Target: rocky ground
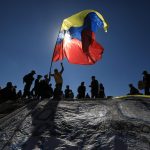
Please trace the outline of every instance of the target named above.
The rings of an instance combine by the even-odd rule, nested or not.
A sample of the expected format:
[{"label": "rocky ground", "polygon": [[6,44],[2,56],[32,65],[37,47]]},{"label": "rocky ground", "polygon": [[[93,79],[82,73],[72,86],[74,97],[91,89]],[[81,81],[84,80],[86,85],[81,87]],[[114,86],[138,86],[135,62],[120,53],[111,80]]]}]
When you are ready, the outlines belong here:
[{"label": "rocky ground", "polygon": [[15,100],[17,101],[11,100],[7,100],[9,101],[6,101],[2,103],[0,103],[0,119],[6,116],[17,109],[23,107],[25,104],[25,102],[21,100]]},{"label": "rocky ground", "polygon": [[36,100],[18,109],[0,120],[0,149],[3,150],[48,150],[150,150],[150,99],[146,98],[138,97],[129,97],[121,99],[109,99],[85,100],[81,101],[73,100],[64,101],[66,100],[56,101],[46,99],[40,102]]}]

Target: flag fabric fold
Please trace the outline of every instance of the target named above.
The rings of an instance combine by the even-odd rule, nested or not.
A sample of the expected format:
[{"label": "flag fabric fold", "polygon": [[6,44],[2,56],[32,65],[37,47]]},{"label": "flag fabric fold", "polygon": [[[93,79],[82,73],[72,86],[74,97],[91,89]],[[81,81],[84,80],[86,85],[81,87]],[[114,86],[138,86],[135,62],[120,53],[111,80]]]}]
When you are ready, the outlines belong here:
[{"label": "flag fabric fold", "polygon": [[94,10],[84,10],[68,18],[64,19],[56,43],[52,60],[53,61],[64,60],[62,59],[67,58],[68,62],[74,64],[90,65],[95,63],[102,58],[102,56],[104,49],[96,40],[95,34],[98,28],[104,28],[105,32],[107,32],[108,25],[101,14]]}]

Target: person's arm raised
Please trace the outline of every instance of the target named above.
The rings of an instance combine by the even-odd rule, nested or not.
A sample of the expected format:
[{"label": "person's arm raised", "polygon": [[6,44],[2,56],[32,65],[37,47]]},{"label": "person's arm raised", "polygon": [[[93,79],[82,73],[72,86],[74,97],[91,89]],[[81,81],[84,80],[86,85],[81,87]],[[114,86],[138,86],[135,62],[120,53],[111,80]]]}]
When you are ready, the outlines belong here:
[{"label": "person's arm raised", "polygon": [[61,65],[61,69],[60,73],[62,74],[64,70],[64,67],[62,62]]}]

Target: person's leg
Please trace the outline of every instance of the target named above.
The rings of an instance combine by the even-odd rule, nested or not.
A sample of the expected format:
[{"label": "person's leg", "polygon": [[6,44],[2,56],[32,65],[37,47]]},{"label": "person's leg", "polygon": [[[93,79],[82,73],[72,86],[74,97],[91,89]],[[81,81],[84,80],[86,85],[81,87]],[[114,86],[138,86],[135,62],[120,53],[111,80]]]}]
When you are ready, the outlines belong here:
[{"label": "person's leg", "polygon": [[27,84],[25,84],[24,89],[23,97],[26,97],[27,95]]},{"label": "person's leg", "polygon": [[94,98],[94,94],[92,90],[91,94],[91,98]]},{"label": "person's leg", "polygon": [[145,90],[145,95],[149,95],[149,87],[146,86],[144,90]]}]

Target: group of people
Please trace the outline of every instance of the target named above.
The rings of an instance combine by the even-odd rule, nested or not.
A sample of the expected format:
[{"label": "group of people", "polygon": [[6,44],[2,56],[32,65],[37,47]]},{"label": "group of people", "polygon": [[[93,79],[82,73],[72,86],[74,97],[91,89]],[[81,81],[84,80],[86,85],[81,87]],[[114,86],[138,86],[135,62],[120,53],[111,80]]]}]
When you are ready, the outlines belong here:
[{"label": "group of people", "polygon": [[137,95],[141,94],[139,95],[143,94],[139,91],[144,89],[144,94],[146,95],[150,95],[150,75],[146,70],[144,71],[143,71],[142,75],[143,73],[143,79],[142,80],[138,82],[138,87],[137,89],[134,85],[133,87],[133,84],[129,84],[130,91],[128,95]]},{"label": "group of people", "polygon": [[[34,74],[36,74],[36,72],[34,70],[32,71],[28,74],[23,77],[23,82],[25,83],[23,97],[26,98],[26,97],[28,98],[33,97],[38,99],[51,98],[51,97],[56,98],[61,98],[62,92],[62,82],[63,84],[62,74],[64,70],[63,64],[61,62],[61,67],[62,67],[60,72],[59,73],[58,69],[55,69],[53,74],[52,75],[51,73],[49,77],[47,73],[44,77],[44,79],[42,79],[42,75],[37,75],[37,77],[34,83],[34,86],[32,90],[30,90],[31,88],[31,86],[34,80]],[[51,76],[54,77],[56,83],[55,86],[54,90],[53,91],[52,84],[50,82],[50,77]]]},{"label": "group of people", "polygon": [[[57,69],[54,70],[54,74],[51,74],[49,75],[54,77],[56,82],[55,88],[53,91],[52,84],[48,82],[50,82],[50,78],[47,74],[43,76],[45,77],[43,78],[42,79],[42,75],[37,75],[37,77],[38,78],[34,79],[34,75],[37,73],[33,70],[29,73],[27,74],[23,77],[24,89],[23,94],[21,90],[17,93],[16,90],[17,87],[12,84],[12,82],[8,82],[5,88],[1,89],[0,87],[0,103],[4,102],[6,100],[16,100],[20,98],[34,98],[41,99],[54,97],[52,98],[60,98],[60,97],[62,94],[62,77],[61,75],[64,69],[63,65],[61,62],[62,69],[59,73]],[[33,81],[34,83],[34,85],[32,89],[31,88],[33,84]],[[34,81],[35,80],[35,83]]]},{"label": "group of people", "polygon": [[49,84],[49,79],[48,75],[44,75],[44,77],[42,80],[42,75],[37,75],[37,77],[34,83],[34,86],[32,90],[30,90],[34,80],[34,74],[36,74],[36,73],[33,69],[31,72],[23,77],[23,83],[25,84],[24,89],[23,96],[21,97],[26,98],[26,97],[29,98],[33,97],[35,98],[39,98],[37,99],[42,98],[42,99],[45,98],[49,98],[53,96],[53,91],[52,84]]},{"label": "group of people", "polygon": [[[104,87],[102,83],[98,84],[100,83],[96,80],[95,76],[92,76],[91,79],[92,79],[91,83],[89,87],[91,88],[91,98],[105,98],[105,94]],[[90,97],[88,93],[86,95],[86,88],[83,81],[82,83],[81,81],[81,84],[78,88],[78,93],[77,98],[79,99],[86,98],[90,98]]]},{"label": "group of people", "polygon": [[[43,78],[42,75],[37,75],[37,79],[34,79],[34,75],[37,73],[33,70],[27,74],[23,77],[24,89],[23,94],[21,90],[20,89],[17,93],[16,90],[17,86],[13,86],[12,82],[8,82],[5,88],[1,89],[1,86],[0,89],[0,103],[3,101],[11,99],[11,100],[15,100],[21,98],[35,98],[39,99],[50,98],[56,99],[67,98],[74,98],[74,94],[72,90],[70,88],[68,84],[65,89],[63,93],[62,89],[63,81],[62,74],[64,70],[63,64],[61,62],[61,71],[58,71],[58,69],[55,69],[53,74],[46,75],[45,74]],[[95,76],[91,76],[91,83],[89,86],[91,89],[91,96],[87,93],[86,92],[86,87],[84,82],[81,82],[80,86],[77,89],[77,94],[76,98],[80,99],[87,98],[105,98],[105,90],[103,84],[97,81]],[[150,75],[147,71],[143,71],[143,79],[138,86],[139,89],[144,89],[145,95],[150,95]],[[133,84],[129,84],[130,91],[128,95],[132,95],[141,94],[138,89],[133,86]],[[54,76],[55,82],[55,88],[53,89],[49,79]],[[34,81],[34,85],[32,89],[31,88],[31,87]],[[142,81],[142,86],[141,84]]]},{"label": "group of people", "polygon": [[[36,73],[34,70],[24,76],[23,79],[24,88],[23,93],[20,89],[17,93],[16,90],[17,87],[12,84],[12,82],[8,82],[5,88],[1,89],[0,87],[0,101],[10,100],[8,99],[14,100],[24,98],[33,98],[42,99],[46,98],[61,99],[62,97],[65,98],[74,98],[74,94],[72,90],[70,88],[68,84],[65,89],[63,93],[62,89],[63,81],[62,74],[64,70],[63,64],[61,62],[61,69],[59,72],[58,69],[54,69],[54,74],[50,73],[49,77],[48,74],[44,75],[44,77],[41,75],[37,75],[37,76],[36,80],[34,77]],[[104,87],[102,83],[100,85],[98,82],[95,77],[96,76],[92,76],[92,80],[90,86],[89,86],[91,89],[91,98],[104,98],[105,96]],[[89,94],[87,93],[86,92],[86,87],[83,81],[81,84],[78,88],[77,91],[78,94],[77,94],[76,98],[80,99],[83,98],[90,98]],[[50,82],[50,77],[54,77],[55,81],[55,87],[53,90],[52,85]],[[31,90],[32,84],[33,86],[33,88]]]},{"label": "group of people", "polygon": [[1,87],[0,90],[0,103],[4,102],[6,100],[15,100],[20,97],[21,92],[20,94],[21,91],[20,90],[17,94],[16,92],[16,88],[18,88],[11,83],[13,82],[7,82],[6,87],[2,89]]}]

